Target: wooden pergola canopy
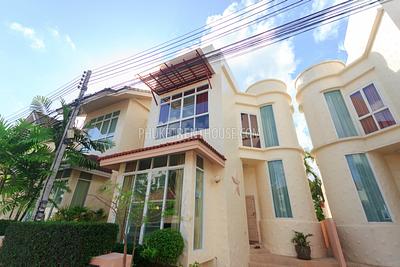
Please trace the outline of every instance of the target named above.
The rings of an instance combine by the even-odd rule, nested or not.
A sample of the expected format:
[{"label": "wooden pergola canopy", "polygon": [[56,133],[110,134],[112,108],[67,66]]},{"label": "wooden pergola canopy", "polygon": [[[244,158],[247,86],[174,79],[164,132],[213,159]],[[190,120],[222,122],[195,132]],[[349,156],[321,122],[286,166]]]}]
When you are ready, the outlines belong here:
[{"label": "wooden pergola canopy", "polygon": [[201,81],[210,79],[213,74],[215,73],[201,49],[197,49],[188,53],[187,53],[161,65],[159,70],[142,76],[139,75],[140,80],[148,86],[152,92],[158,95],[161,95],[184,87]]}]

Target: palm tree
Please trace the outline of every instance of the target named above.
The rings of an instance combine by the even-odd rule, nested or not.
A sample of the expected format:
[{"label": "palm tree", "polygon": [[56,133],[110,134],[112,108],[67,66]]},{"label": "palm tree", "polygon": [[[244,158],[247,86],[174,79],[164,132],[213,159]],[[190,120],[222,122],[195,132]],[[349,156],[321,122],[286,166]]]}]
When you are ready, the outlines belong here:
[{"label": "palm tree", "polygon": [[[113,143],[109,140],[92,140],[88,132],[92,125],[88,124],[83,129],[73,128],[74,133],[73,138],[68,140],[67,147],[65,153],[64,162],[72,166],[76,166],[90,169],[94,169],[98,167],[98,162],[92,157],[88,155],[88,151],[97,151],[102,153],[113,146]],[[60,143],[67,123],[72,111],[71,105],[66,104],[64,100],[61,100],[61,115],[62,119],[57,119],[57,116],[50,116],[55,112],[51,110],[53,103],[49,98],[42,96],[37,96],[32,99],[31,107],[32,111],[42,114],[40,120],[39,120],[44,127],[51,129],[54,146],[57,147]]]},{"label": "palm tree", "polygon": [[324,213],[323,212],[322,207],[325,201],[324,195],[322,189],[322,182],[313,168],[310,163],[310,161],[314,162],[314,158],[309,152],[305,151],[304,154],[304,165],[305,167],[310,189],[312,196],[314,207],[316,214],[318,220],[320,221],[325,219]]}]

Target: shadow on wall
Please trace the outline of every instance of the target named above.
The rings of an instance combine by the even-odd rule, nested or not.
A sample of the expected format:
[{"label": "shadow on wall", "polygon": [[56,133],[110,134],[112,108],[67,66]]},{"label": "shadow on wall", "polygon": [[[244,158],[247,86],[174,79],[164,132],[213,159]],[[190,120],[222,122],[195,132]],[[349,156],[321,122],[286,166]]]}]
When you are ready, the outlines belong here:
[{"label": "shadow on wall", "polygon": [[400,4],[398,4],[398,1],[394,0],[393,0],[384,4],[384,8],[386,13],[387,13],[399,30],[400,30]]},{"label": "shadow on wall", "polygon": [[[400,94],[397,87],[392,88],[400,83],[400,59],[398,58],[388,59],[392,62],[388,62],[383,55],[377,52],[373,52],[369,54],[369,58],[372,62],[375,67],[381,82],[385,87],[393,87],[385,90],[392,90],[398,93],[400,98]],[[392,104],[398,104],[396,102]]]}]

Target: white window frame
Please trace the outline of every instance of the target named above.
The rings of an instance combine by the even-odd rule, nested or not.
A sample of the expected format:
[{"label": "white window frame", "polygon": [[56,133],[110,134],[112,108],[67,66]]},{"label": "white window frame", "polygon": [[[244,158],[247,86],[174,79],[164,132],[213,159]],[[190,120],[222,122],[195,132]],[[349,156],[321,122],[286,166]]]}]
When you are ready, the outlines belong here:
[{"label": "white window frame", "polygon": [[[259,119],[257,114],[246,112],[240,112],[241,136],[241,141],[240,139],[241,145],[241,146],[246,147],[258,148],[262,148],[263,147],[260,133],[260,129],[259,125],[260,125]],[[243,127],[241,118],[242,114],[247,115],[248,120],[249,124],[249,131],[247,132],[242,130],[244,129]],[[250,115],[254,115],[256,118],[257,123],[257,127],[258,133],[254,133],[252,130],[252,128],[253,128],[251,124]],[[243,134],[246,134],[250,136],[250,140],[251,146],[245,146],[243,143]],[[258,136],[260,140],[260,147],[258,147],[254,146],[252,138],[254,136]]]},{"label": "white window frame", "polygon": [[[184,164],[173,166],[169,166],[170,160],[170,156],[177,153],[167,155],[167,161],[166,166],[153,168],[154,160],[157,156],[151,158],[150,168],[145,170],[139,170],[139,162],[141,159],[137,160],[135,171],[127,172],[123,174],[123,181],[126,176],[134,176],[131,189],[132,193],[135,188],[136,182],[136,175],[141,174],[147,173],[147,180],[146,193],[144,201],[143,214],[144,218],[147,214],[150,191],[152,174],[155,172],[165,171],[166,179],[165,177],[164,190],[163,201],[161,214],[160,229],[164,229],[164,224],[163,213],[165,212],[166,202],[166,192],[168,184],[168,179],[169,171],[181,169],[184,170],[185,162]],[[140,228],[139,235],[139,244],[142,244],[143,242],[145,227],[145,223],[143,223]],[[130,202],[128,213],[128,218],[131,211],[132,203],[135,203],[132,195]],[[129,232],[130,224],[125,222],[125,232],[126,236]],[[186,163],[186,157],[185,153],[181,153],[185,156],[185,161]],[[183,196],[181,200],[183,202]],[[180,152],[176,154],[181,154]]]},{"label": "white window frame", "polygon": [[[90,120],[91,127],[100,123],[100,128],[97,129],[99,129],[100,135],[100,137],[94,140],[102,140],[106,139],[109,140],[113,140],[116,130],[118,123],[120,112],[120,110],[118,110],[102,115],[98,116]],[[105,134],[101,134],[101,130],[105,121],[110,121],[109,126],[108,124],[107,130]],[[112,120],[116,118],[118,120],[117,121],[114,132],[111,133],[109,132],[111,127],[112,121]],[[99,121],[96,121],[101,117],[103,117],[103,119]],[[110,115],[110,118],[104,118],[109,115]],[[91,129],[97,128],[98,127],[92,127]],[[116,115],[114,114],[117,113]]]},{"label": "white window frame", "polygon": [[[387,104],[380,91],[374,82],[369,82],[363,86],[349,93],[348,96],[349,101],[352,107],[352,111],[354,112],[357,123],[361,129],[363,134],[366,135],[372,134],[379,131],[389,128],[398,124],[398,123],[394,114]],[[363,89],[372,84],[375,88],[377,92],[377,93],[381,99],[384,106],[380,108],[375,111],[372,111],[372,109],[363,90]],[[379,112],[388,109],[392,116],[396,124],[383,128],[380,127],[379,124],[374,115]],[[351,96],[359,91],[361,95],[363,100],[366,105],[369,112],[363,116],[359,117],[356,109],[351,99]],[[360,121],[370,116],[372,116],[373,119],[378,129],[377,131],[366,133],[365,132]]]},{"label": "white window frame", "polygon": [[[202,192],[202,214],[201,233],[202,233],[201,246],[200,248],[194,248],[194,237],[193,240],[192,245],[193,250],[198,251],[203,249],[204,247],[205,240],[204,230],[205,206],[205,180],[206,182],[205,175],[205,161],[204,157],[200,156],[201,155],[196,154],[195,165],[195,172],[198,172],[196,171],[198,170],[202,171],[203,175],[203,180],[202,187],[203,185]],[[202,158],[203,162],[203,168],[198,167],[197,164],[197,157],[198,157]],[[194,181],[194,195],[196,192],[196,181]],[[195,214],[195,206],[196,204],[194,200],[193,205],[193,211]],[[193,225],[193,237],[194,235],[194,223]],[[196,177],[196,173],[195,174],[195,178]],[[194,214],[193,217],[194,219]]]},{"label": "white window frame", "polygon": [[[165,102],[160,101],[160,106],[158,114],[157,121],[156,132],[158,132],[158,128],[162,127],[166,127],[165,130],[165,136],[156,136],[156,139],[164,139],[170,137],[176,136],[180,134],[185,134],[185,132],[178,133],[177,135],[169,135],[169,124],[179,123],[179,130],[182,126],[182,121],[187,121],[185,120],[193,119],[193,132],[200,131],[196,129],[196,118],[208,115],[209,117],[209,100],[210,102],[209,95],[210,87],[208,83],[206,83],[195,87],[188,89],[184,91],[180,92],[181,96],[175,99],[172,99],[172,96],[179,94],[179,93],[171,94],[161,98],[161,100],[168,98],[170,99]],[[208,96],[207,99],[207,112],[199,114],[196,114],[197,96],[206,92]],[[194,114],[190,116],[183,118],[183,107],[184,99],[194,96]],[[171,103],[181,100],[180,108],[180,112],[179,119],[170,120],[171,112]],[[161,107],[168,104],[170,105],[169,109],[168,118],[167,122],[161,124],[159,121],[161,113]],[[195,92],[189,95],[185,96],[184,93],[195,89]],[[209,87],[200,91],[197,89],[201,87],[208,85]],[[209,118],[210,121],[210,117]]]}]

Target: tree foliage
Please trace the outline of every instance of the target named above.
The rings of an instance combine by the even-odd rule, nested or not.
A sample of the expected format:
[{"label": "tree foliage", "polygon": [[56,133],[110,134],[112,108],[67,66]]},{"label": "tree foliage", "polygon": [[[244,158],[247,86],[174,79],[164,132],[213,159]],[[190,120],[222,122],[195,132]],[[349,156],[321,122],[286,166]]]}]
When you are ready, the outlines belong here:
[{"label": "tree foliage", "polygon": [[32,206],[34,206],[35,200],[39,195],[43,182],[49,174],[49,169],[53,155],[51,148],[47,145],[51,140],[51,132],[49,129],[23,121],[19,121],[14,125],[9,124],[4,120],[0,120],[0,208],[0,212],[4,214],[8,214],[10,219],[21,220]]},{"label": "tree foliage", "polygon": [[[19,120],[14,124],[10,124],[0,117],[0,213],[8,215],[9,219],[18,220],[23,220],[29,212],[34,206],[46,179],[50,173],[50,167],[54,157],[55,149],[60,143],[69,118],[72,112],[72,107],[61,100],[61,117],[58,115],[54,116],[51,110],[52,101],[46,97],[38,96],[33,99],[31,106],[32,111],[38,118],[34,121]],[[89,135],[87,129],[81,129],[73,128],[74,134],[73,138],[66,141],[67,146],[63,162],[73,167],[82,167],[88,169],[93,169],[98,167],[98,162],[92,157],[88,156],[88,152],[93,151],[103,152],[112,147],[112,142],[105,140],[92,140]]]},{"label": "tree foliage", "polygon": [[313,162],[314,160],[313,156],[308,152],[304,152],[304,164],[308,178],[309,185],[312,197],[313,203],[317,218],[320,221],[324,220],[325,218],[322,207],[324,204],[325,200],[324,195],[322,189],[322,184],[321,180],[313,168],[310,163],[310,161]]}]

